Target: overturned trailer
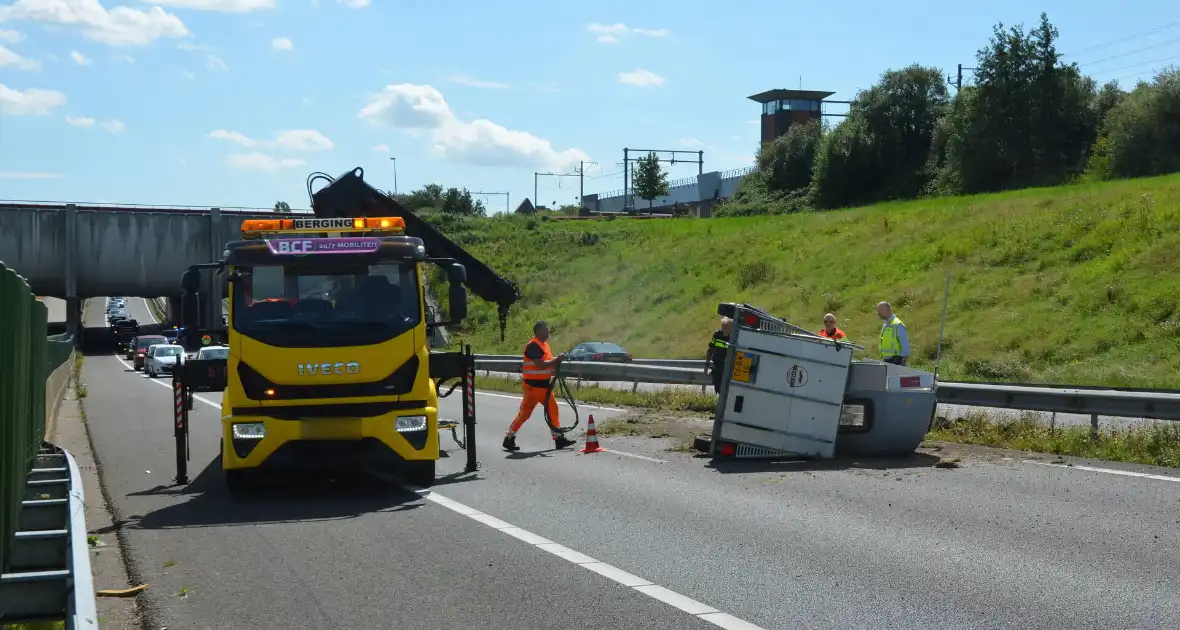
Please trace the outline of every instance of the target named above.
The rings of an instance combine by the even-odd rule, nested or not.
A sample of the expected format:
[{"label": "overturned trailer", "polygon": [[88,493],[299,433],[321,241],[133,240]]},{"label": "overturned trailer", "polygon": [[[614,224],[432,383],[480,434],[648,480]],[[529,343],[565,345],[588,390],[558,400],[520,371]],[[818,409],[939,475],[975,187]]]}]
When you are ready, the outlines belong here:
[{"label": "overturned trailer", "polygon": [[929,429],[937,406],[935,374],[875,360],[852,360],[857,345],[820,336],[747,304],[721,303],[717,314],[734,319],[711,435],[698,438],[696,448],[714,458],[770,458],[783,456],[829,458],[841,455],[870,456],[899,456],[914,453]]}]

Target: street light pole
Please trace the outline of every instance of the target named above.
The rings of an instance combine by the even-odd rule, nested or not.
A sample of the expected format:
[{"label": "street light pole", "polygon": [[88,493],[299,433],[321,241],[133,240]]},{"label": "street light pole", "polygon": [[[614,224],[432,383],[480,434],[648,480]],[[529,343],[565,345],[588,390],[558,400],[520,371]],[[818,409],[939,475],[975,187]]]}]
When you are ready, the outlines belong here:
[{"label": "street light pole", "polygon": [[394,187],[394,195],[397,196],[398,194],[397,174],[396,161],[397,157],[391,157],[390,159],[392,162],[393,167]]}]

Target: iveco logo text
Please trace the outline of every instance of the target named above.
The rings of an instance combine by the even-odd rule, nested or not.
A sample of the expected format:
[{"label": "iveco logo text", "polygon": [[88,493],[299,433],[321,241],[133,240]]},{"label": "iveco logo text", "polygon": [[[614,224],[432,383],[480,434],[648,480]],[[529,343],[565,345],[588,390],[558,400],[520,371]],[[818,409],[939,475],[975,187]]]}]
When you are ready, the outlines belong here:
[{"label": "iveco logo text", "polygon": [[302,363],[297,366],[297,371],[300,376],[333,375],[354,374],[359,373],[360,367],[358,362],[339,362],[335,363]]}]

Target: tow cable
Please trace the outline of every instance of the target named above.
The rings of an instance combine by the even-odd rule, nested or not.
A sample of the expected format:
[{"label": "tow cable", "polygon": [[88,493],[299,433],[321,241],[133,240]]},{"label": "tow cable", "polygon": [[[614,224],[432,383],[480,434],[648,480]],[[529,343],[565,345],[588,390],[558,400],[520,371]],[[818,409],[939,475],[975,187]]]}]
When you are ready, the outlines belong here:
[{"label": "tow cable", "polygon": [[[546,423],[552,430],[564,436],[579,426],[580,421],[577,404],[568,386],[566,378],[561,372],[561,365],[558,365],[553,377],[549,382],[545,404],[543,406]],[[570,406],[573,412],[574,420],[572,425],[565,427],[554,427],[550,414],[548,404],[549,400],[553,398],[556,387],[560,399]]]}]

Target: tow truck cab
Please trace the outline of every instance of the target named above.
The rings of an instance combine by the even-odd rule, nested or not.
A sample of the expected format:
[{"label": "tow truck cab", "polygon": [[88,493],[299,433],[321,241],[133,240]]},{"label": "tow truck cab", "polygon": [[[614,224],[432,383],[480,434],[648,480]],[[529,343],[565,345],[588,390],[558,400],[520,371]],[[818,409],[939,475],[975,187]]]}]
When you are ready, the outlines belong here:
[{"label": "tow truck cab", "polygon": [[[243,240],[227,243],[222,262],[229,281],[227,384],[222,402],[222,466],[231,489],[248,485],[254,469],[277,467],[313,468],[363,464],[403,469],[413,484],[432,484],[438,457],[438,396],[431,377],[424,285],[425,247],[420,239],[404,235],[404,222],[397,217],[365,218],[247,220],[242,225]],[[448,264],[451,320],[461,320],[467,308],[463,266]]]}]

